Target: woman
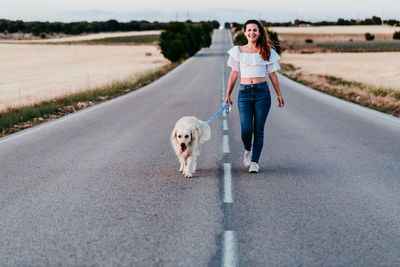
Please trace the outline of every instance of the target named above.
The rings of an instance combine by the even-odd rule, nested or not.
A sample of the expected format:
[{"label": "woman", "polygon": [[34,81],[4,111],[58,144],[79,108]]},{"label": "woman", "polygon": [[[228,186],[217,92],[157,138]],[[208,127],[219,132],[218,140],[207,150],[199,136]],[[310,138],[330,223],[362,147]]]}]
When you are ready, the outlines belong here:
[{"label": "woman", "polygon": [[[259,172],[259,167],[258,163],[263,145],[265,123],[271,106],[271,98],[266,78],[267,71],[278,97],[278,107],[282,108],[284,104],[276,72],[280,67],[277,61],[281,58],[272,47],[272,45],[264,28],[257,20],[248,20],[244,26],[244,33],[248,41],[247,45],[239,46],[235,46],[228,51],[230,56],[227,63],[232,69],[230,74],[225,103],[231,103],[230,95],[239,75],[239,70],[241,73],[241,77],[238,101],[241,129],[241,135],[245,150],[243,162],[246,168],[249,167],[249,172]],[[254,134],[253,147],[252,144],[252,138]]]}]

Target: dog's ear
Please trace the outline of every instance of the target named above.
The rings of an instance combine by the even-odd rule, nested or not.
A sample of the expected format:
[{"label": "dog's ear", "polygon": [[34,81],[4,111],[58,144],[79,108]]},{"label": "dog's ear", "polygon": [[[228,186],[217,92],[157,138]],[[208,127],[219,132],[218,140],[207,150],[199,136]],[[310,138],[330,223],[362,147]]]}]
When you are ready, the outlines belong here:
[{"label": "dog's ear", "polygon": [[171,134],[171,140],[172,142],[176,142],[177,140],[177,130],[178,129],[174,128]]},{"label": "dog's ear", "polygon": [[194,141],[195,140],[195,136],[196,136],[195,130],[192,129],[191,132],[191,141]]},{"label": "dog's ear", "polygon": [[192,146],[191,145],[196,138],[195,135],[196,137],[195,131],[196,130],[192,129],[190,131],[190,143],[189,141],[188,146]]}]

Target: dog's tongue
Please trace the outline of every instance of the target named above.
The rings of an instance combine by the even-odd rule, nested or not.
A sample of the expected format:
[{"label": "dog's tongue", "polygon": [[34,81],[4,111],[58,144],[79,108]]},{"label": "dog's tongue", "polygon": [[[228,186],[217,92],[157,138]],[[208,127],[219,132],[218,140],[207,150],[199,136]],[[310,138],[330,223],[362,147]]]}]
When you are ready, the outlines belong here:
[{"label": "dog's tongue", "polygon": [[188,148],[186,147],[182,147],[181,150],[182,152],[186,152],[184,151]]}]

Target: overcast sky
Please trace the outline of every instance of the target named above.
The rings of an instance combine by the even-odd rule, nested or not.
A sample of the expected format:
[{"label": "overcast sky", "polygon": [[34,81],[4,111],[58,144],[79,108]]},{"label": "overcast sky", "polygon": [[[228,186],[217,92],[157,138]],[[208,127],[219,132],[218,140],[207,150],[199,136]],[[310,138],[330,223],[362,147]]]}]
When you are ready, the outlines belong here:
[{"label": "overcast sky", "polygon": [[354,18],[364,19],[375,15],[385,19],[391,18],[400,20],[400,0],[394,0],[277,0],[273,1],[263,0],[233,0],[229,1],[207,0],[185,0],[181,1],[173,0],[114,0],[110,1],[94,0],[0,0],[0,18],[15,20],[20,19],[26,21],[61,21],[65,22],[86,20],[87,21],[115,19],[119,21],[143,20],[164,22],[174,20],[183,21],[189,19],[194,21],[205,20],[217,20],[221,23],[229,21],[243,22],[251,18],[275,22],[293,21],[297,19],[312,21],[319,21],[324,20],[335,21],[339,18],[349,19]]}]

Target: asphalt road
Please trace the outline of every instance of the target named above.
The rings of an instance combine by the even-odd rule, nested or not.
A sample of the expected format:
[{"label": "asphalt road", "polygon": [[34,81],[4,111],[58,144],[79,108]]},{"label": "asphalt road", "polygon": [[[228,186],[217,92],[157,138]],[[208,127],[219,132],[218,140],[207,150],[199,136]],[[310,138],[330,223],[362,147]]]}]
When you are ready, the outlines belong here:
[{"label": "asphalt road", "polygon": [[[237,84],[232,95],[234,103],[232,112],[211,122],[212,139],[203,145],[195,177],[188,179],[178,172],[179,164],[172,150],[169,139],[174,124],[182,116],[194,115],[206,121],[221,105],[223,90],[230,71],[226,65],[227,51],[232,45],[228,31],[216,31],[211,48],[205,49],[159,80],[137,91],[65,117],[0,139],[0,266],[21,265],[37,266],[72,265],[159,266],[219,266],[227,261],[240,266],[294,266],[400,265],[400,120],[320,93],[279,76],[286,106],[278,110],[275,94],[271,85],[272,106],[266,125],[264,149],[260,158],[260,174],[249,174],[242,164],[242,148],[237,106]],[[231,163],[233,203],[224,203],[226,163]],[[234,233],[233,250],[228,250],[223,237],[227,231]],[[223,134],[228,136],[229,153],[223,153]],[[223,120],[227,121],[227,130],[223,128]]]}]

